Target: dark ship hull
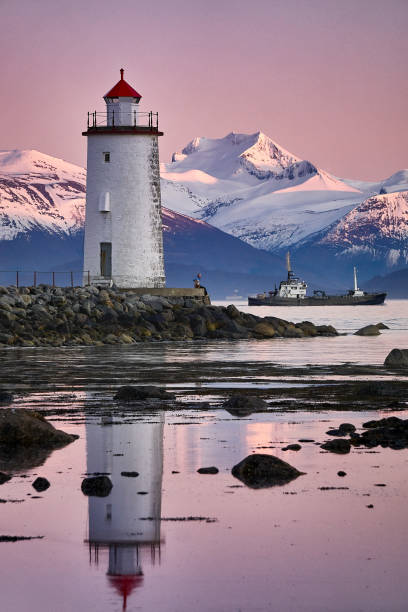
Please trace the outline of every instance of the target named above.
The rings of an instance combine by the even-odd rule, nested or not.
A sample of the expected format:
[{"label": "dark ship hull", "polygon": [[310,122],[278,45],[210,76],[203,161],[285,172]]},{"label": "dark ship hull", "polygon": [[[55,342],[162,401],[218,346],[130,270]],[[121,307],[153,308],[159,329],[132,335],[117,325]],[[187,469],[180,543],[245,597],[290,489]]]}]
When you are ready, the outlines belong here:
[{"label": "dark ship hull", "polygon": [[248,297],[248,305],[253,306],[327,306],[332,305],[336,306],[353,305],[374,305],[383,304],[387,294],[385,293],[375,293],[371,294],[367,293],[362,296],[345,295],[335,296],[318,296],[299,298],[285,298],[273,295],[269,295],[264,297]]}]

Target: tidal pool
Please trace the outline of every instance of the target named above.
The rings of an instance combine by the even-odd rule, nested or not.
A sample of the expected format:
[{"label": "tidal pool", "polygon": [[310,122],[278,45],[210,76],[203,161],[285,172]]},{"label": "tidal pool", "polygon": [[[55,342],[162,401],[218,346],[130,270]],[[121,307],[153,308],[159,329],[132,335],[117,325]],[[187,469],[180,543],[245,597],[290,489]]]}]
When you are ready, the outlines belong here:
[{"label": "tidal pool", "polygon": [[[408,588],[405,578],[408,538],[406,523],[408,451],[354,449],[346,457],[323,452],[314,442],[303,443],[300,452],[281,451],[283,446],[299,439],[325,440],[325,430],[347,420],[361,426],[373,413],[331,413],[261,414],[238,419],[223,411],[200,413],[188,409],[179,414],[113,415],[110,420],[90,416],[85,423],[58,420],[55,425],[80,436],[79,440],[64,449],[56,451],[42,465],[16,475],[0,488],[1,499],[24,501],[1,503],[2,534],[34,536],[42,535],[45,539],[14,543],[1,543],[0,576],[2,609],[10,612],[54,610],[111,612],[123,610],[192,611],[324,610],[405,611]],[[247,488],[230,474],[233,465],[252,452],[272,453],[307,473],[285,486],[256,490]],[[86,498],[79,489],[83,476],[91,472],[108,472],[114,487],[107,498]],[[52,487],[37,496],[31,485],[37,474],[49,478]],[[216,475],[199,475],[198,467],[214,465],[221,471]],[[121,471],[139,471],[137,478],[121,476]],[[202,520],[170,520],[192,517]],[[336,476],[343,469],[348,476]]]}]

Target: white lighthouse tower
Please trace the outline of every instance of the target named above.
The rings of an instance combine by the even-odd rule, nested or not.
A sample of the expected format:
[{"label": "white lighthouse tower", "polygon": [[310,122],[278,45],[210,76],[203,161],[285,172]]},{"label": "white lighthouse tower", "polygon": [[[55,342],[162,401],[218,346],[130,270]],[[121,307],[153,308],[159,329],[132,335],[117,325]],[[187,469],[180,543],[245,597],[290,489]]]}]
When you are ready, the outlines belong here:
[{"label": "white lighthouse tower", "polygon": [[139,112],[141,95],[124,80],[124,72],[121,68],[121,79],[105,96],[106,113],[88,113],[88,130],[83,133],[88,139],[86,209],[84,257],[84,284],[114,284],[120,288],[159,288],[165,286],[162,231],[158,139],[162,134],[158,128],[158,114],[151,112]]}]

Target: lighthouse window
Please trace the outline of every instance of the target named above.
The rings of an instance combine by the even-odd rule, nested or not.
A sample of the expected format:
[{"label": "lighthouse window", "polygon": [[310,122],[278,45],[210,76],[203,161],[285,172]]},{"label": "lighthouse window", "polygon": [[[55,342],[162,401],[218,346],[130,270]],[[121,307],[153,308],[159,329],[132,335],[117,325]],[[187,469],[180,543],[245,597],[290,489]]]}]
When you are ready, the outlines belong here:
[{"label": "lighthouse window", "polygon": [[110,163],[110,152],[105,152],[103,154],[105,164],[106,163]]}]

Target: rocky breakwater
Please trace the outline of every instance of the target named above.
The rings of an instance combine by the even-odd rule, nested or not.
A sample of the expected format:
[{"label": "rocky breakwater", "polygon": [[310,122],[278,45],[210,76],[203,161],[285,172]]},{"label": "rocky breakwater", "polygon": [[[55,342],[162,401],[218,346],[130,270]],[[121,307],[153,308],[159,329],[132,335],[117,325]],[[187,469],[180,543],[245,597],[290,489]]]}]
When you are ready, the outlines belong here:
[{"label": "rocky breakwater", "polygon": [[42,346],[122,344],[132,344],[138,342],[213,339],[284,338],[298,338],[318,336],[337,335],[337,331],[331,326],[316,326],[308,321],[296,324],[274,317],[261,317],[241,312],[233,305],[226,307],[207,305],[199,298],[167,297],[148,295],[139,296],[134,293],[95,287],[62,288],[46,286],[20,288],[12,287],[0,287],[0,346]]}]

